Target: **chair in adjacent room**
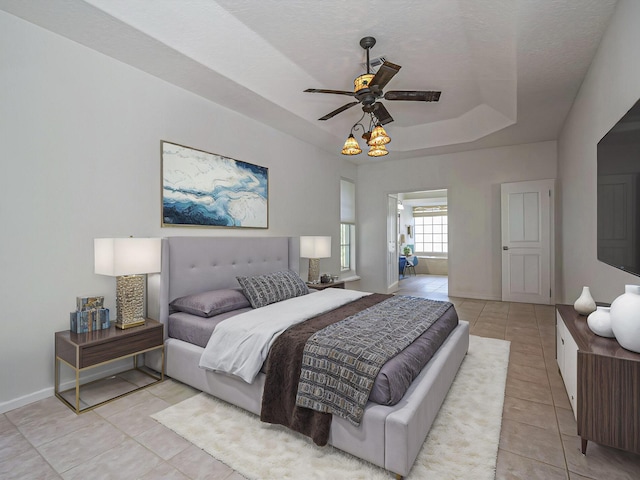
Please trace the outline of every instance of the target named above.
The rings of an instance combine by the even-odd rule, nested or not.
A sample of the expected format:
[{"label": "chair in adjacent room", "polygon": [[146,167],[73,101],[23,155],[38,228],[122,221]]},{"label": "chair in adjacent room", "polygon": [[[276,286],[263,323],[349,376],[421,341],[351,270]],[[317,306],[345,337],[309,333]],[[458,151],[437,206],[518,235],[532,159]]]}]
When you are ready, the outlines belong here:
[{"label": "chair in adjacent room", "polygon": [[411,274],[411,271],[415,277],[416,274],[415,267],[418,263],[418,257],[414,255],[406,258],[406,262],[403,273],[403,276],[405,276],[405,273]]}]

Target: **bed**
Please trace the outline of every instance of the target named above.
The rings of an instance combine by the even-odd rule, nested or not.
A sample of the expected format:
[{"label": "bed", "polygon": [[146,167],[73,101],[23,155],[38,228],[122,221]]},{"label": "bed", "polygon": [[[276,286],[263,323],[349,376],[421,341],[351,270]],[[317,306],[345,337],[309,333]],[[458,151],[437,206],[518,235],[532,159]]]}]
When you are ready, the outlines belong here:
[{"label": "bed", "polygon": [[[294,237],[170,237],[162,239],[162,273],[149,276],[148,282],[149,316],[165,324],[165,371],[168,376],[260,416],[265,377],[261,371],[251,384],[233,376],[218,373],[198,367],[204,347],[169,336],[170,303],[175,299],[195,293],[221,289],[238,288],[236,277],[262,275],[286,270],[298,271],[299,258],[299,240]],[[328,443],[339,449],[386,469],[400,478],[408,474],[416,458],[467,351],[469,340],[469,324],[460,320],[448,337],[411,384],[405,395],[396,405],[390,406],[367,402],[359,427],[342,417],[334,416],[329,432]],[[150,367],[159,370],[160,357],[149,354],[146,361]]]}]

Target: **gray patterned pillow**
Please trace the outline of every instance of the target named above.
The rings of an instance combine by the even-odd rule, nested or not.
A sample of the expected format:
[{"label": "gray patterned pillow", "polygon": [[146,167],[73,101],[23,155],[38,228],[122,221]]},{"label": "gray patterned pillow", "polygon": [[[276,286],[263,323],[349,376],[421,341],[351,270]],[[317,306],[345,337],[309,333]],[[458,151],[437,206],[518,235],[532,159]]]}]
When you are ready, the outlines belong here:
[{"label": "gray patterned pillow", "polygon": [[289,271],[280,271],[268,274],[250,277],[236,277],[243,290],[244,294],[251,304],[253,308],[257,308],[288,299],[304,295],[309,293],[308,287],[305,283],[295,272]]}]

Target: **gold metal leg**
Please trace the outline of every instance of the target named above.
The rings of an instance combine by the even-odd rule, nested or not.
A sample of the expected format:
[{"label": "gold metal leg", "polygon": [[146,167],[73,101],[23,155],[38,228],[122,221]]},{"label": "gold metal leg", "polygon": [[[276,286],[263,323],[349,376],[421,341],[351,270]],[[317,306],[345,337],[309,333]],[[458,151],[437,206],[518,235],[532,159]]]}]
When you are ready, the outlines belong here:
[{"label": "gold metal leg", "polygon": [[165,368],[165,347],[163,346],[161,350],[161,378],[162,382],[164,380]]},{"label": "gold metal leg", "polygon": [[76,384],[75,389],[76,394],[75,403],[76,409],[76,413],[80,413],[80,372],[78,368],[75,368],[75,372],[76,376],[75,380]]},{"label": "gold metal leg", "polygon": [[[64,360],[56,356],[54,364],[54,392],[56,396],[72,410],[78,414],[88,411],[117,399],[121,397],[142,389],[159,382],[163,381],[165,376],[165,367],[164,363],[165,357],[165,352],[164,345],[147,350],[161,350],[162,369],[158,377],[157,372],[151,373],[147,369],[137,367],[144,367],[138,359],[139,355],[144,355],[146,351],[144,352],[114,359],[82,369],[75,367]],[[134,370],[135,368],[156,380],[157,381],[134,389],[94,405],[86,406],[81,411],[80,391],[81,385],[80,378],[81,372],[125,358],[130,358],[133,357]],[[74,389],[66,390],[60,393],[60,381],[61,377],[60,366],[62,362],[68,365],[75,373],[75,402],[62,395],[69,393]],[[104,377],[99,379],[89,383],[104,380]]]},{"label": "gold metal leg", "polygon": [[55,377],[54,384],[54,393],[57,394],[59,393],[59,388],[60,368],[60,362],[58,357],[56,356],[55,360],[54,373],[54,379]]}]

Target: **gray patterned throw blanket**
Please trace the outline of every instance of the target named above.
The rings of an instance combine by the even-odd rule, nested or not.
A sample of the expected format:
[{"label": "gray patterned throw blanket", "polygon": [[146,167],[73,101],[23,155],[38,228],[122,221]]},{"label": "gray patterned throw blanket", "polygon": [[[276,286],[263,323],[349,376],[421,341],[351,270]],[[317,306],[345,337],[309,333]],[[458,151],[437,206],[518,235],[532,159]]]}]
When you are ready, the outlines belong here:
[{"label": "gray patterned throw blanket", "polygon": [[395,296],[355,314],[341,322],[330,325],[315,333],[307,342],[304,348],[296,405],[344,417],[356,426],[360,424],[368,398],[378,372],[385,363],[409,345],[432,325],[452,304],[448,302],[443,302],[408,296]]}]

